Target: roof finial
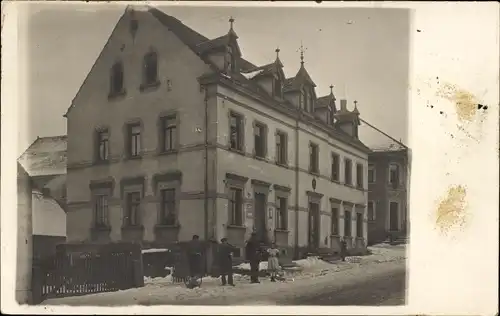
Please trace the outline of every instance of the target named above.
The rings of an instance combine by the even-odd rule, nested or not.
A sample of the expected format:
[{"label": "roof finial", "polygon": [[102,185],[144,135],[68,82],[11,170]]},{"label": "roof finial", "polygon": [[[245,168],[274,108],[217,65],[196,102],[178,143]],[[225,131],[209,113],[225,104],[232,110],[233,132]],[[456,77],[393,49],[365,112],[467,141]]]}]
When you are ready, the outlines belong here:
[{"label": "roof finial", "polygon": [[299,49],[300,53],[301,64],[303,67],[304,61],[304,51],[307,49],[303,47],[303,44],[301,40],[301,45]]},{"label": "roof finial", "polygon": [[330,94],[334,95],[333,94],[333,87],[334,87],[332,83],[330,86]]},{"label": "roof finial", "polygon": [[235,20],[232,16],[231,16],[229,20],[230,24],[230,30],[234,29],[233,28],[233,24]]},{"label": "roof finial", "polygon": [[358,101],[356,100],[354,100],[354,108],[353,112],[355,113],[359,113],[359,111],[357,107],[357,105]]},{"label": "roof finial", "polygon": [[278,46],[275,51],[276,53],[276,59],[279,59],[279,54],[280,50]]}]

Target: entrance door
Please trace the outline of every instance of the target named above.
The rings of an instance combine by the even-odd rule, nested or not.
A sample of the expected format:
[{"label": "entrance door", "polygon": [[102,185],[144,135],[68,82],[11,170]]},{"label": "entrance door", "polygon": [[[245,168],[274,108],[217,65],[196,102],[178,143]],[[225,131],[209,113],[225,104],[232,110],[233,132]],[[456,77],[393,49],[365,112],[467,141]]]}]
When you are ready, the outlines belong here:
[{"label": "entrance door", "polygon": [[398,231],[399,229],[399,216],[398,212],[399,206],[397,202],[390,202],[390,231]]},{"label": "entrance door", "polygon": [[254,224],[259,241],[263,242],[267,242],[267,233],[266,214],[267,198],[265,194],[261,193],[254,193],[255,211]]},{"label": "entrance door", "polygon": [[315,249],[319,248],[319,205],[316,203],[310,203],[309,206],[309,216],[308,225],[309,229],[308,236],[308,244],[310,248]]}]

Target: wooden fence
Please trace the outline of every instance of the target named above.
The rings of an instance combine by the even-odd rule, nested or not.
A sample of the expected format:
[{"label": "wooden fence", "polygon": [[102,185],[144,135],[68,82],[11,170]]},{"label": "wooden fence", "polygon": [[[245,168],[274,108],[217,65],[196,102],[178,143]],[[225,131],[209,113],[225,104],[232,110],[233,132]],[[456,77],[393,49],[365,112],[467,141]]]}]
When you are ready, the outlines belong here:
[{"label": "wooden fence", "polygon": [[[140,259],[140,246],[136,245],[114,247],[99,247],[92,252],[60,251],[55,255],[47,258],[34,261],[33,268],[33,300],[36,305],[46,299],[50,298],[81,295],[126,289],[143,285],[142,263]],[[137,260],[137,248],[139,252],[139,260]]]}]

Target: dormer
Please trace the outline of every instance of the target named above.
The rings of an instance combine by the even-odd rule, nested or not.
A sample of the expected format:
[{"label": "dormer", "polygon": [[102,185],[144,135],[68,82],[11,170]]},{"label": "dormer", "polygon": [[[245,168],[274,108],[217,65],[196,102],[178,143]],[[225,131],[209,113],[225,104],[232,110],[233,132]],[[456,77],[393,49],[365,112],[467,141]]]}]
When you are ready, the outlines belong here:
[{"label": "dormer", "polygon": [[276,60],[272,63],[262,66],[251,69],[241,73],[246,78],[255,82],[260,86],[270,95],[275,98],[279,99],[283,99],[283,88],[285,77],[283,70],[283,65],[279,59],[279,49],[276,50],[277,55]]},{"label": "dormer", "polygon": [[196,46],[197,51],[201,56],[206,57],[216,66],[218,70],[227,74],[230,75],[239,71],[239,61],[242,55],[237,41],[238,37],[233,28],[234,18],[229,19],[230,25],[230,29],[227,34],[214,39],[203,42]]},{"label": "dormer", "polygon": [[333,84],[330,87],[330,94],[319,98],[316,100],[316,104],[315,108],[314,115],[324,123],[328,125],[333,127],[334,123],[334,116],[336,112],[336,105],[335,103],[336,99],[333,93]]},{"label": "dormer", "polygon": [[352,112],[347,109],[347,100],[343,99],[340,102],[340,109],[335,115],[336,123],[335,121],[335,126],[347,134],[354,138],[358,139],[358,127],[361,123],[359,117],[360,113],[357,108],[357,101],[354,101],[354,108]]},{"label": "dormer", "polygon": [[301,65],[295,77],[287,79],[284,88],[284,98],[293,104],[297,108],[310,115],[314,115],[314,110],[316,101],[316,97],[315,90],[316,85],[311,78],[308,73],[304,66],[304,61],[303,50],[301,47]]}]

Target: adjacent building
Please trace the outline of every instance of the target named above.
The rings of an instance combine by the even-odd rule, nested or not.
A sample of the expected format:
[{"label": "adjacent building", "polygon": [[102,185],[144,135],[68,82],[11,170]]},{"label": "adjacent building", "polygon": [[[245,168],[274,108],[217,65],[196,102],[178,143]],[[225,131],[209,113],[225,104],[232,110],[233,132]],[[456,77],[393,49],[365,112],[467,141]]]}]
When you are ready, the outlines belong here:
[{"label": "adjacent building", "polygon": [[372,148],[372,152],[369,156],[368,175],[368,182],[369,190],[367,207],[368,211],[368,243],[372,244],[383,241],[389,238],[393,238],[406,237],[409,229],[409,209],[408,196],[410,169],[409,149],[401,143],[394,140],[389,142],[386,146],[380,146]]},{"label": "adjacent building", "polygon": [[190,239],[195,233],[205,240],[226,238],[240,249],[253,230],[263,242],[274,241],[289,254],[297,256],[324,248],[338,252],[340,237],[345,237],[352,251],[365,251],[367,242],[368,156],[370,150],[358,139],[359,112],[355,101],[349,110],[346,100],[340,100],[338,109],[333,91],[324,96],[316,96],[316,84],[307,72],[303,52],[297,62],[297,74],[291,78],[285,77],[277,48],[267,65],[255,65],[244,59],[231,18],[228,33],[211,40],[191,29],[175,18],[155,8],[127,7],[67,111],[67,242],[98,242],[127,241],[140,242],[146,248]]}]

